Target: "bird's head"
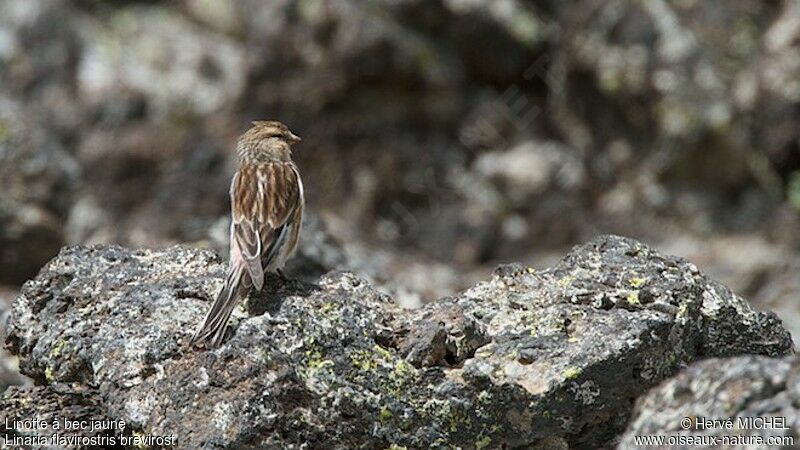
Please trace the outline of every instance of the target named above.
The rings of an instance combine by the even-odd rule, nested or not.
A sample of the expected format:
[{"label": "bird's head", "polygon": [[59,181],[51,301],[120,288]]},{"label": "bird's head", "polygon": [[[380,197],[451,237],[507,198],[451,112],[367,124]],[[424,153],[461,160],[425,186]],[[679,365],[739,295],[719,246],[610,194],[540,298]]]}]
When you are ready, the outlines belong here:
[{"label": "bird's head", "polygon": [[291,132],[286,125],[278,121],[253,121],[251,127],[238,139],[236,151],[241,163],[253,163],[277,161],[289,161],[291,157],[291,145],[301,141],[300,137]]}]

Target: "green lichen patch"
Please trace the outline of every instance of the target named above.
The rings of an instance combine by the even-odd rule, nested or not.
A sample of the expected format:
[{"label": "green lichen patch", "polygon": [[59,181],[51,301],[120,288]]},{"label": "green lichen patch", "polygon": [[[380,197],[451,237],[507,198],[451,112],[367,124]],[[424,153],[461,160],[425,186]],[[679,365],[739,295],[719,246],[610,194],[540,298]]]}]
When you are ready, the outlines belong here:
[{"label": "green lichen patch", "polygon": [[629,281],[630,286],[634,288],[638,289],[645,285],[647,281],[645,278],[637,277],[632,277]]},{"label": "green lichen patch", "polygon": [[576,280],[576,277],[573,275],[568,275],[559,279],[556,283],[558,287],[564,288],[568,286]]},{"label": "green lichen patch", "polygon": [[358,349],[350,353],[350,359],[353,366],[361,371],[367,372],[371,372],[375,370],[378,366],[374,353],[367,350]]},{"label": "green lichen patch", "polygon": [[564,371],[563,375],[564,379],[569,380],[573,380],[578,378],[582,373],[582,369],[578,367],[569,367]]},{"label": "green lichen patch", "polygon": [[59,357],[67,342],[63,339],[59,339],[55,346],[53,347],[49,353],[50,358],[57,358]]}]

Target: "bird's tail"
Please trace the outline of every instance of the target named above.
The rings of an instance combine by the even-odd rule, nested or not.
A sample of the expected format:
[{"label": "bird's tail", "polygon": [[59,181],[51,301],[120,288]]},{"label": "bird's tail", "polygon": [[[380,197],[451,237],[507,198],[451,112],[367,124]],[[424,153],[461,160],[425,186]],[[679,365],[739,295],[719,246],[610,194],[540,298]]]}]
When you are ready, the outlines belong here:
[{"label": "bird's tail", "polygon": [[191,341],[191,345],[203,341],[209,341],[212,347],[218,347],[222,342],[227,324],[242,288],[241,284],[244,268],[242,265],[234,265],[229,271],[223,288],[218,295],[214,303],[205,318],[202,325],[195,333]]}]

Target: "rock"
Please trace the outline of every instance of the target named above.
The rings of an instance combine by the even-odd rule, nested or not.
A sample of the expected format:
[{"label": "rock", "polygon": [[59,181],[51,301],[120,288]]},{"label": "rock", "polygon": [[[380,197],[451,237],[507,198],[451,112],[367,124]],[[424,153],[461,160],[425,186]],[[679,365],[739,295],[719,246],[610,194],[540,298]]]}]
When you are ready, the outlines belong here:
[{"label": "rock", "polygon": [[795,258],[782,267],[775,267],[765,274],[764,278],[753,298],[759,304],[774,310],[782,319],[793,336],[800,335],[800,312],[795,308],[798,292],[800,292],[800,258]]},{"label": "rock", "polygon": [[106,101],[108,97],[131,92],[142,95],[152,113],[158,117],[186,114],[204,115],[217,111],[227,105],[234,104],[245,88],[245,58],[243,48],[224,35],[199,27],[169,8],[153,8],[145,6],[115,10],[106,20],[100,21],[84,18],[79,29],[83,36],[84,48],[76,69],[77,82],[80,93],[90,103]]},{"label": "rock", "polygon": [[53,85],[67,84],[74,65],[74,59],[79,50],[76,33],[70,20],[65,20],[65,11],[70,9],[69,2],[62,0],[48,1],[35,0],[23,2],[16,1],[4,2],[0,7],[0,72],[0,76],[4,81],[4,89],[42,100],[53,92],[46,93]]},{"label": "rock", "polygon": [[[50,386],[10,387],[0,399],[0,437],[9,447],[34,448],[107,448],[112,446],[102,444],[110,442],[104,439],[118,439],[123,433],[124,428],[120,430],[110,428],[97,430],[87,429],[66,429],[65,419],[70,422],[83,422],[89,424],[93,421],[106,422],[110,419],[102,413],[102,401],[92,389],[77,385],[58,384]],[[67,441],[51,441],[54,432],[65,438],[76,438],[93,440],[97,444],[80,446],[72,445]],[[37,420],[36,424],[25,429],[9,426],[16,421]],[[55,445],[37,445],[37,441]],[[52,425],[59,422],[58,431]]]},{"label": "rock", "polygon": [[398,348],[401,354],[405,355],[405,359],[416,367],[439,365],[446,366],[455,366],[472,357],[477,349],[491,342],[490,337],[486,335],[481,324],[472,317],[466,315],[464,309],[451,299],[437,302],[428,307],[419,309],[411,318],[404,317],[408,331],[403,330],[403,324],[398,327],[398,334],[402,336],[398,344]]},{"label": "rock", "polygon": [[19,284],[34,276],[40,267],[53,257],[64,244],[63,221],[67,214],[67,206],[80,178],[80,169],[77,163],[48,128],[41,126],[33,117],[29,117],[21,105],[0,95],[0,284]]},{"label": "rock", "polygon": [[[754,311],[748,304],[680,258],[664,256],[633,240],[607,235],[575,249],[556,267],[538,272],[520,265],[504,267],[492,278],[455,297],[443,299],[413,311],[401,310],[390,298],[349,272],[332,272],[310,283],[271,277],[266,291],[247,298],[247,313],[236,310],[224,345],[213,352],[185,347],[223,281],[224,263],[211,251],[180,247],[157,250],[132,250],[113,246],[67,247],[23,288],[14,305],[5,344],[20,358],[21,371],[46,389],[63,384],[89,389],[107,418],[125,421],[134,435],[175,435],[180,448],[426,448],[462,448],[594,446],[610,442],[625,427],[634,399],[690,362],[710,355],[752,353],[780,356],[791,352],[792,340],[773,314]],[[16,390],[6,394],[3,401],[13,409]]]},{"label": "rock", "polygon": [[[738,444],[729,444],[727,448],[795,448],[800,430],[800,413],[797,408],[800,383],[797,357],[777,358],[744,356],[724,359],[711,359],[697,363],[660,385],[638,401],[630,424],[620,441],[619,449],[643,448],[636,442],[637,436],[661,436],[665,439],[681,435],[705,441],[704,448],[720,448],[723,444],[722,439],[740,439]],[[770,424],[758,426],[745,421],[754,419],[775,420]],[[732,423],[731,428],[714,424],[714,419],[723,423],[730,419]],[[648,448],[675,448],[667,444],[648,446]]]},{"label": "rock", "polygon": [[[10,355],[2,349],[0,349],[0,392],[4,392],[7,387],[25,383],[25,379],[20,376],[18,368],[17,358]],[[9,312],[11,301],[19,292],[0,286],[0,336],[5,336],[5,326]]]},{"label": "rock", "polygon": [[63,231],[58,218],[52,214],[36,205],[27,204],[0,196],[0,282],[17,285],[21,283],[27,278],[35,275],[39,267],[55,255],[64,243]]},{"label": "rock", "polygon": [[580,163],[571,149],[551,143],[542,143],[526,142],[505,152],[489,152],[482,154],[475,164],[476,171],[487,178],[498,181],[506,187],[506,195],[513,204],[517,206],[549,189],[551,183],[568,188],[573,188],[584,179]]}]

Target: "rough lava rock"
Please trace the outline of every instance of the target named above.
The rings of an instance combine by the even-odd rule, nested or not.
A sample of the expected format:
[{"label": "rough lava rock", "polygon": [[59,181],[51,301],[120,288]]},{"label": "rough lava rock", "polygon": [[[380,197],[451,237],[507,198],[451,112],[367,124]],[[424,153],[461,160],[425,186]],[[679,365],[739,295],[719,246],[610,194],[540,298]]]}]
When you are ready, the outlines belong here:
[{"label": "rough lava rock", "polygon": [[[26,381],[21,377],[17,368],[17,359],[9,355],[0,347],[0,392],[4,392],[6,388],[13,385],[22,384]],[[4,330],[12,299],[16,297],[17,291],[0,286],[0,336],[4,336]]]},{"label": "rough lava rock", "polygon": [[[64,442],[60,445],[49,440],[55,431],[53,428],[41,428],[35,432],[16,429],[8,425],[20,420],[37,419],[51,425],[55,422],[63,423],[65,419],[71,421],[110,421],[103,413],[101,400],[92,389],[79,385],[57,384],[49,386],[11,386],[0,399],[0,432],[9,448],[41,448],[56,449],[77,447]],[[124,434],[122,429],[100,429],[95,430],[85,429],[59,433],[64,437],[94,440],[99,444],[109,437],[117,438]],[[25,445],[25,438],[32,442],[39,442],[34,439],[49,439],[45,442],[56,444],[49,446]],[[93,445],[78,448],[121,448],[107,445]]]},{"label": "rough lava rock", "polygon": [[[798,376],[798,361],[797,357],[769,358],[757,356],[744,356],[724,359],[711,359],[695,364],[650,392],[638,402],[631,424],[621,440],[619,449],[643,448],[635,443],[636,436],[680,436],[691,437],[706,444],[695,448],[796,448],[800,440],[800,413],[797,406],[800,392],[800,380]],[[738,421],[754,418],[775,418],[774,424],[759,428]],[[720,426],[701,425],[715,420],[722,422],[728,419],[733,421],[733,430]],[[724,445],[723,439],[739,439],[739,445]],[[681,428],[681,420],[693,420],[688,430]],[[654,445],[647,448],[670,448],[665,445]],[[756,439],[763,439],[763,443],[758,444]]]},{"label": "rough lava rock", "polygon": [[[225,266],[213,252],[180,246],[161,250],[131,250],[115,246],[67,247],[23,288],[13,307],[5,344],[20,358],[20,369],[51,395],[56,386],[81,387],[103,417],[125,420],[132,434],[176,436],[180,448],[448,448],[585,447],[611,442],[625,428],[635,399],[689,363],[706,356],[742,354],[784,355],[791,352],[792,340],[773,314],[754,311],[748,304],[680,258],[664,256],[635,241],[607,235],[575,248],[558,266],[539,272],[517,265],[499,267],[492,279],[454,297],[442,299],[417,310],[401,310],[392,300],[350,272],[331,272],[312,283],[270,277],[265,293],[249,296],[245,309],[235,312],[225,345],[213,351],[187,348],[187,341],[223,282]],[[14,388],[1,400],[7,414],[31,414],[13,400],[21,391]]]}]

